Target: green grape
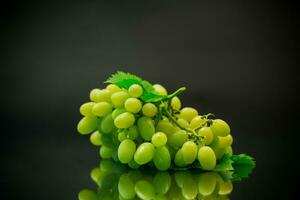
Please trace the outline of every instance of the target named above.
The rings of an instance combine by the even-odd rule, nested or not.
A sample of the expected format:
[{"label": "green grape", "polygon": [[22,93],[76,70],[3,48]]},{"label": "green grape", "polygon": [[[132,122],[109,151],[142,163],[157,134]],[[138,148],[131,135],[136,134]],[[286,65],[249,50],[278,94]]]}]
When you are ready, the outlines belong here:
[{"label": "green grape", "polygon": [[108,115],[104,117],[101,121],[100,126],[100,130],[104,133],[111,133],[113,131],[114,127],[114,121],[111,116],[111,114],[108,114]]},{"label": "green grape", "polygon": [[90,176],[93,181],[97,183],[98,179],[101,175],[102,172],[101,171],[99,167],[95,167],[97,168],[93,168],[90,173]]},{"label": "green grape", "polygon": [[93,112],[92,114],[92,109],[95,104],[94,102],[89,102],[82,104],[80,107],[80,113],[84,116],[94,116]]},{"label": "green grape", "polygon": [[166,134],[165,134],[162,132],[158,132],[156,133],[152,136],[152,140],[151,140],[153,145],[156,147],[160,147],[165,145],[167,142],[167,138]]},{"label": "green grape", "polygon": [[107,89],[113,93],[120,91],[121,91],[121,88],[114,84],[110,84],[108,85],[107,85],[106,89]]},{"label": "green grape", "polygon": [[188,141],[184,143],[181,149],[184,161],[186,164],[190,164],[194,162],[197,156],[198,147],[197,146],[193,141]]},{"label": "green grape", "polygon": [[155,129],[154,124],[151,118],[147,117],[142,117],[138,119],[137,124],[138,129],[140,134],[145,141],[151,141],[152,135],[155,133]]},{"label": "green grape", "polygon": [[80,191],[78,195],[78,199],[81,200],[98,200],[97,193],[89,189],[84,189]]},{"label": "green grape", "polygon": [[123,141],[127,138],[126,134],[126,131],[123,131],[118,134],[118,139],[121,143]]},{"label": "green grape", "polygon": [[188,135],[185,130],[180,130],[171,135],[169,139],[168,140],[168,144],[174,148],[180,148],[188,139]]},{"label": "green grape", "polygon": [[196,183],[190,173],[188,173],[184,180],[182,190],[182,194],[185,199],[196,199],[198,192],[198,188]]},{"label": "green grape", "polygon": [[186,164],[184,161],[182,150],[183,149],[180,149],[176,152],[174,160],[175,165],[179,167],[183,167],[187,165]]},{"label": "green grape", "polygon": [[200,148],[198,152],[198,159],[202,168],[202,169],[207,170],[211,170],[215,168],[216,164],[216,156],[212,148],[207,146],[204,146]]},{"label": "green grape", "polygon": [[231,146],[230,146],[225,149],[225,153],[229,154],[230,155],[234,154],[233,153],[233,150]]},{"label": "green grape", "polygon": [[110,148],[105,146],[102,146],[100,149],[100,157],[106,159],[111,158],[113,151],[114,150]]},{"label": "green grape", "polygon": [[142,106],[142,104],[140,100],[136,98],[128,98],[125,102],[124,106],[125,108],[128,112],[137,113],[141,110]]},{"label": "green grape", "polygon": [[203,118],[202,120],[201,116],[197,116],[193,118],[190,123],[190,127],[193,129],[195,129],[200,128],[203,122]]},{"label": "green grape", "polygon": [[114,142],[113,141],[112,136],[109,134],[102,134],[101,138],[102,142],[102,145],[112,148],[116,147],[115,146]]},{"label": "green grape", "polygon": [[152,103],[145,103],[142,108],[142,111],[143,115],[147,116],[148,117],[152,117],[156,115],[158,111],[157,107]]},{"label": "green grape", "polygon": [[218,194],[221,195],[227,195],[231,193],[233,189],[233,186],[231,181],[223,181],[223,180],[219,182],[219,189]]},{"label": "green grape", "polygon": [[143,94],[143,89],[140,85],[136,84],[134,84],[130,86],[128,90],[129,95],[132,97],[138,98],[139,97]]},{"label": "green grape", "polygon": [[148,142],[144,142],[138,147],[134,155],[134,161],[140,165],[141,165],[145,164],[149,162],[153,159],[154,153],[154,149],[155,151],[153,144],[152,144]]},{"label": "green grape", "polygon": [[212,131],[215,136],[226,136],[230,134],[230,128],[228,124],[224,121],[220,119],[217,119],[213,120],[213,122],[210,127]]},{"label": "green grape", "polygon": [[138,163],[137,164],[133,158],[128,164],[129,167],[133,169],[136,169],[140,167],[140,165]]},{"label": "green grape", "polygon": [[154,199],[155,200],[168,200],[168,199],[165,195],[161,194],[159,194],[155,196]]},{"label": "green grape", "polygon": [[134,182],[133,182],[128,174],[124,174],[120,176],[118,184],[118,190],[121,196],[126,199],[130,199],[134,198],[136,194],[135,191],[134,186],[135,188]]},{"label": "green grape", "polygon": [[211,195],[214,191],[217,183],[215,174],[211,172],[209,172],[207,173],[201,174],[198,181],[198,190],[201,195],[206,196]]},{"label": "green grape", "polygon": [[145,180],[142,180],[138,181],[135,185],[135,191],[139,198],[145,200],[150,200],[154,199],[155,193],[155,191],[153,185],[149,182]]},{"label": "green grape", "polygon": [[90,100],[94,102],[101,102],[105,101],[106,102],[110,102],[111,95],[111,91],[110,91],[106,89],[101,89],[103,90],[97,89],[93,89],[90,93]]},{"label": "green grape", "polygon": [[126,113],[123,113],[117,116],[114,121],[114,125],[118,128],[127,128],[131,127],[134,123],[135,122],[135,118],[133,114],[128,112],[124,112]]},{"label": "green grape", "polygon": [[138,129],[136,125],[131,126],[128,130],[128,134],[127,132],[128,135],[128,138],[134,140],[138,138],[139,134]]},{"label": "green grape", "polygon": [[160,131],[168,135],[169,136],[175,132],[175,129],[173,125],[167,120],[160,120],[157,125],[156,128],[157,131]]},{"label": "green grape", "polygon": [[174,110],[179,111],[180,110],[182,105],[181,106],[181,102],[180,99],[176,96],[172,98],[171,101],[171,106]]},{"label": "green grape", "polygon": [[155,149],[155,151],[153,159],[154,164],[157,169],[163,171],[167,170],[170,167],[171,163],[171,157],[169,152],[167,148],[168,147],[163,146]]},{"label": "green grape", "polygon": [[116,106],[116,108],[119,107],[123,106],[123,105],[127,98],[129,98],[129,96],[127,92],[123,91],[118,91],[120,92],[116,92],[111,95],[111,101],[115,108]]},{"label": "green grape", "polygon": [[98,118],[94,117],[89,117],[85,116],[87,117],[83,117],[79,122],[77,126],[77,129],[80,134],[85,135],[90,133],[94,131],[98,126],[99,122]]},{"label": "green grape", "polygon": [[119,115],[127,111],[126,110],[124,107],[120,107],[115,109],[114,109],[112,113],[112,118],[114,119]]},{"label": "green grape", "polygon": [[97,103],[93,106],[92,111],[93,115],[95,115],[101,117],[105,116],[110,113],[112,112],[112,105],[110,103],[106,102],[100,102],[98,103]]},{"label": "green grape", "polygon": [[153,183],[154,187],[156,192],[159,194],[166,194],[169,190],[170,189],[172,180],[170,174],[167,172],[159,172],[154,176]]},{"label": "green grape", "polygon": [[211,144],[214,138],[212,131],[210,127],[202,127],[202,128],[198,130],[198,133],[199,135],[204,137],[203,140],[205,144],[206,145],[207,145]]},{"label": "green grape", "polygon": [[187,107],[183,108],[180,112],[180,113],[179,117],[189,122],[195,117],[198,116],[198,111],[195,109],[190,107]]},{"label": "green grape", "polygon": [[173,148],[167,144],[166,147],[168,148],[171,158],[171,160],[173,160],[177,151]]},{"label": "green grape", "polygon": [[99,131],[96,131],[90,135],[90,141],[93,145],[98,146],[102,145],[101,134]]},{"label": "green grape", "polygon": [[135,151],[136,151],[136,145],[133,141],[129,139],[124,139],[120,144],[118,148],[118,157],[121,163],[125,164],[130,162],[133,159]]},{"label": "green grape", "polygon": [[231,135],[229,133],[229,135],[222,137],[219,136],[217,142],[218,147],[222,148],[226,148],[232,145],[233,141],[233,139]]},{"label": "green grape", "polygon": [[189,124],[185,119],[179,118],[178,117],[177,122],[181,127],[188,128],[191,126]]},{"label": "green grape", "polygon": [[156,92],[160,95],[164,95],[162,96],[167,95],[167,91],[162,85],[158,84],[154,84],[153,87]]}]

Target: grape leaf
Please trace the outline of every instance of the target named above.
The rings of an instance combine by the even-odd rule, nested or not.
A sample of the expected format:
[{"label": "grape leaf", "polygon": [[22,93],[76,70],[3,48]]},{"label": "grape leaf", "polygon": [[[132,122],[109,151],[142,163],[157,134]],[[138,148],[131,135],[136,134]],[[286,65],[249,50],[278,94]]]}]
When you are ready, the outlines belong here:
[{"label": "grape leaf", "polygon": [[111,75],[111,77],[106,80],[105,83],[108,83],[115,84],[120,87],[127,89],[133,84],[139,84],[144,89],[141,99],[146,102],[155,102],[163,100],[171,99],[172,97],[176,96],[186,89],[184,88],[180,88],[176,91],[173,93],[169,95],[160,95],[156,92],[151,83],[135,75],[128,73],[120,71],[115,72],[117,73]]}]

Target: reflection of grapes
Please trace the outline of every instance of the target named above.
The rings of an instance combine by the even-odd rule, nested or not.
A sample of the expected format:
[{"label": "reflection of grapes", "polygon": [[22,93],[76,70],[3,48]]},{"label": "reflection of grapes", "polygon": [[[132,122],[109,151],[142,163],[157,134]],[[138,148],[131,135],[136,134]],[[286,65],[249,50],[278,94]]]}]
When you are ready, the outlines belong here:
[{"label": "reflection of grapes", "polygon": [[209,199],[214,200],[225,199],[229,199],[228,195],[232,192],[233,188],[232,182],[228,179],[224,179],[216,172],[193,172],[193,173],[186,171],[170,172],[166,171],[165,172],[153,171],[136,170],[124,167],[124,166],[110,160],[102,160],[99,167],[92,169],[91,174],[92,180],[98,185],[98,189],[94,191],[88,189],[84,189],[80,191],[78,196],[79,200],[97,200],[108,199],[115,200],[132,199],[153,200],[197,199]]},{"label": "reflection of grapes", "polygon": [[[233,141],[229,125],[224,121],[220,119],[211,119],[212,114],[204,115],[200,114],[195,108],[189,107],[183,107],[177,92],[168,95],[167,91],[163,86],[158,84],[152,85],[139,79],[135,79],[128,82],[125,80],[119,84],[109,84],[105,89],[93,89],[90,93],[90,101],[83,104],[80,108],[80,112],[83,116],[77,126],[78,132],[84,135],[91,133],[90,140],[93,145],[100,146],[100,156],[103,158],[111,158],[122,163],[134,168],[137,168],[145,164],[154,166],[160,170],[166,170],[173,167],[177,167],[196,166],[205,170],[213,170],[218,163],[222,158],[224,154],[232,154],[232,150],[231,146]],[[153,97],[164,97],[159,100],[153,98],[153,100],[144,100]],[[193,193],[187,189],[186,195],[189,196]],[[128,77],[132,78],[133,74]]]}]

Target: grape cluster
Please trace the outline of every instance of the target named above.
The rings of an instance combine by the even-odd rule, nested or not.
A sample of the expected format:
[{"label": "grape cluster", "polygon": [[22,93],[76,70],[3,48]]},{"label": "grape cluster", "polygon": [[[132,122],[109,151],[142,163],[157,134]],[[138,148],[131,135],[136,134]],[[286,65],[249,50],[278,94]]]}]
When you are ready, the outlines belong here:
[{"label": "grape cluster", "polygon": [[89,189],[84,189],[79,192],[79,200],[112,200],[116,199],[121,200],[137,199],[148,200],[174,200],[178,199],[187,200],[193,199],[210,200],[229,200],[228,195],[233,191],[233,185],[231,180],[223,179],[219,173],[215,172],[203,172],[179,171],[171,172],[167,171],[163,172],[155,171],[147,171],[146,174],[143,170],[135,169],[127,169],[123,166],[119,165],[111,160],[105,160],[101,161],[100,166],[93,169],[90,174],[92,179],[98,186],[97,192]]},{"label": "grape cluster", "polygon": [[[93,89],[90,93],[90,102],[84,103],[80,108],[80,113],[84,116],[79,122],[77,128],[79,133],[84,134],[90,134],[90,140],[93,145],[100,146],[100,157],[106,159],[111,158],[116,161],[126,164],[132,168],[138,168],[143,165],[154,165],[157,169],[162,171],[172,168],[179,168],[193,165],[204,170],[213,170],[218,162],[225,153],[232,154],[232,150],[231,146],[233,139],[230,133],[230,127],[226,122],[220,119],[212,119],[213,114],[201,115],[195,108],[189,107],[182,107],[182,103],[178,96],[173,96],[164,100],[158,101],[146,102],[141,98],[145,89],[139,84],[132,84],[127,89],[120,87],[115,84],[109,84],[103,89]],[[153,87],[156,93],[163,96],[168,96],[167,90],[161,85],[155,84]]]}]

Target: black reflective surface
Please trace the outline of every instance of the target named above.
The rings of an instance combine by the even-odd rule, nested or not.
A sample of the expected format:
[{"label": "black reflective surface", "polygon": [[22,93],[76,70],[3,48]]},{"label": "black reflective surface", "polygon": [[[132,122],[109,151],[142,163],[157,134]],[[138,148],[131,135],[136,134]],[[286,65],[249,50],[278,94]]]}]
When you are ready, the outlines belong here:
[{"label": "black reflective surface", "polygon": [[291,1],[226,1],[218,3],[210,1],[124,1],[120,2],[106,1],[23,1],[14,0],[3,2],[0,7],[1,14],[0,77],[1,96],[0,100],[1,122],[0,155],[1,159],[0,169],[1,199],[76,199],[79,190],[86,187],[96,189],[96,185],[90,179],[89,174],[91,167],[99,165],[98,149],[90,145],[87,139],[77,134],[76,125],[80,117],[78,107],[87,100],[90,89],[101,86],[102,82],[112,73],[119,69],[137,74],[152,82],[162,83],[170,92],[184,85],[188,89],[181,97],[185,105],[196,107],[202,114],[211,112],[230,123],[234,140],[233,149],[238,153],[246,153],[255,157],[257,164],[255,171],[249,178],[234,186],[230,199],[291,199],[296,189],[298,177],[296,161],[298,128],[298,75],[296,66],[298,7]]}]

